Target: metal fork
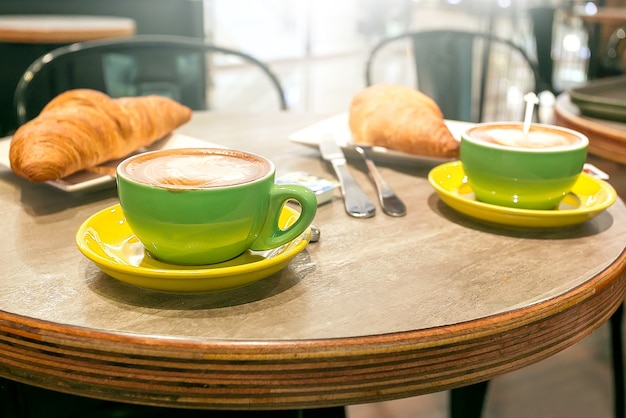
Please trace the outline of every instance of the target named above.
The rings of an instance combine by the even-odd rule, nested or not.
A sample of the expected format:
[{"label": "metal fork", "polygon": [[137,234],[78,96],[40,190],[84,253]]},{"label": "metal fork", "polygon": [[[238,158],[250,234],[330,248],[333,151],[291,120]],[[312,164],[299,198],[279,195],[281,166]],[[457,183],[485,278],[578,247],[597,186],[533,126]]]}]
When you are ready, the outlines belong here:
[{"label": "metal fork", "polygon": [[378,193],[378,198],[383,212],[388,215],[398,217],[406,215],[406,207],[405,205],[385,181],[372,160],[369,156],[368,151],[372,148],[368,146],[356,145],[355,149],[363,158],[375,183]]}]

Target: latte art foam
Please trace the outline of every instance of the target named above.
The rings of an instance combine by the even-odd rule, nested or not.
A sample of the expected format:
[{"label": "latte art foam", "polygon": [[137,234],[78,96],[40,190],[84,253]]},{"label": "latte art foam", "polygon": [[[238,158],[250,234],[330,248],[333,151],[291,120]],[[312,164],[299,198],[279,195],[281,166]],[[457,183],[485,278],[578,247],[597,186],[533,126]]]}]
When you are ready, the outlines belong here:
[{"label": "latte art foam", "polygon": [[121,167],[126,176],[136,181],[158,187],[171,188],[211,188],[229,186],[247,183],[265,176],[270,170],[269,164],[264,160],[251,155],[230,151],[209,152],[205,151],[181,151],[151,155],[147,153],[134,158]]},{"label": "latte art foam", "polygon": [[473,129],[470,130],[472,137],[479,139],[483,141],[505,146],[527,148],[549,148],[570,146],[580,142],[580,137],[567,132],[547,129],[546,128],[534,127],[528,133],[524,133],[521,127],[511,126],[505,126],[497,127],[493,126]]}]

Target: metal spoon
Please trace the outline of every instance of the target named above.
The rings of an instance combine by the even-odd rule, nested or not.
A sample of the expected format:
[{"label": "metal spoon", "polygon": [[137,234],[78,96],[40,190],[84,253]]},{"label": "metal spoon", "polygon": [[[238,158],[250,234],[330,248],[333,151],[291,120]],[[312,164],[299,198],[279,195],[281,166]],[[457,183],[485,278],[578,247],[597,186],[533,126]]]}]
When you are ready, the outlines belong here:
[{"label": "metal spoon", "polygon": [[313,224],[310,225],[311,233],[310,242],[312,243],[317,242],[319,241],[321,233],[320,229],[315,225]]},{"label": "metal spoon", "polygon": [[382,177],[374,163],[369,156],[368,151],[372,148],[367,146],[357,145],[355,148],[363,158],[367,166],[377,188],[379,201],[382,209],[385,214],[398,217],[406,215],[406,207],[403,203]]}]

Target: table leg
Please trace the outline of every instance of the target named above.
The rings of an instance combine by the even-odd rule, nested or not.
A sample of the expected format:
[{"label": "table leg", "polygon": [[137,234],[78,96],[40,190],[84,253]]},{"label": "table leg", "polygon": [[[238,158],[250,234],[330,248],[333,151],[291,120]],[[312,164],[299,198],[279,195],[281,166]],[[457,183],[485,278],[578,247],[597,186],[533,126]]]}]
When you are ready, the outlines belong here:
[{"label": "table leg", "polygon": [[622,322],[624,310],[624,304],[622,304],[610,318],[611,340],[612,359],[614,388],[614,413],[616,418],[624,418],[626,415],[624,377]]},{"label": "table leg", "polygon": [[480,418],[482,413],[483,404],[485,399],[489,381],[486,381],[475,384],[459,388],[453,389],[450,392],[450,418]]}]

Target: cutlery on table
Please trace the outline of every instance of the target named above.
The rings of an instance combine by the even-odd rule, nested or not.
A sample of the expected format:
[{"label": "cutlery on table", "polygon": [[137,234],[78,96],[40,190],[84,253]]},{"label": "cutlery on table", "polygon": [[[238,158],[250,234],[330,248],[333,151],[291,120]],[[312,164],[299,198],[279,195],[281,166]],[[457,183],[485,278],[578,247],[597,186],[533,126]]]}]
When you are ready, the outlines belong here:
[{"label": "cutlery on table", "polygon": [[373,161],[369,156],[368,152],[371,147],[368,146],[356,145],[355,148],[358,153],[362,156],[367,166],[376,186],[378,194],[378,198],[382,209],[385,214],[397,217],[406,215],[406,206],[399,198],[383,178]]},{"label": "cutlery on table", "polygon": [[319,148],[323,159],[331,163],[339,180],[345,207],[347,213],[352,216],[362,218],[368,218],[374,216],[376,208],[372,202],[354,180],[347,167],[345,157],[341,149],[332,137],[328,137],[321,140],[319,144]]},{"label": "cutlery on table", "polygon": [[310,241],[311,243],[318,242],[320,238],[321,234],[321,232],[319,228],[316,225],[312,224],[310,226],[311,232]]}]

